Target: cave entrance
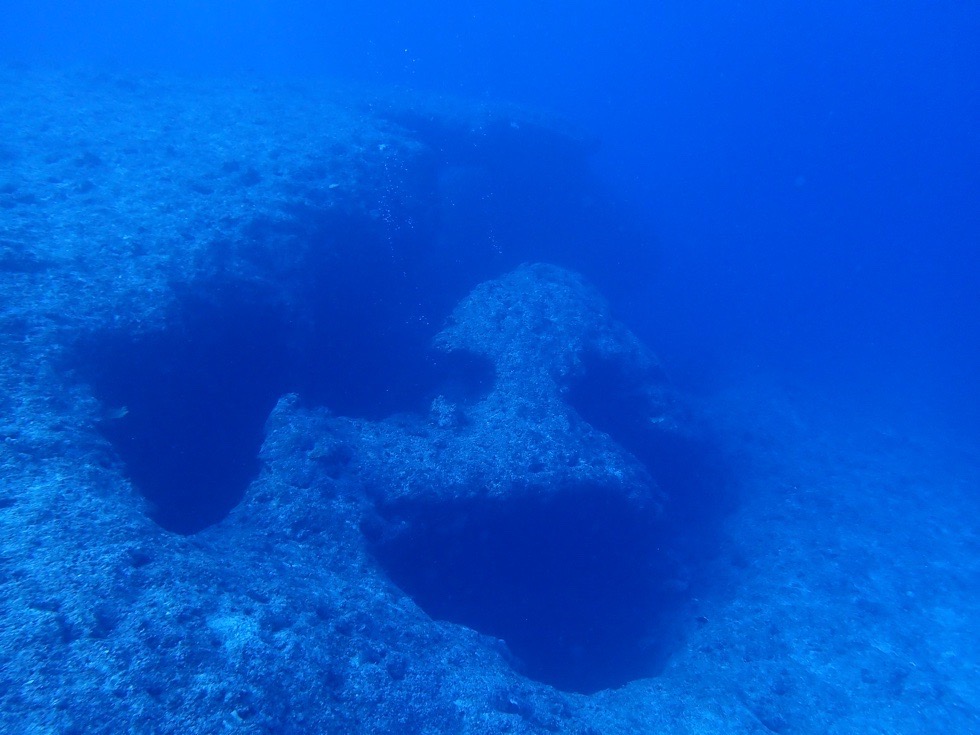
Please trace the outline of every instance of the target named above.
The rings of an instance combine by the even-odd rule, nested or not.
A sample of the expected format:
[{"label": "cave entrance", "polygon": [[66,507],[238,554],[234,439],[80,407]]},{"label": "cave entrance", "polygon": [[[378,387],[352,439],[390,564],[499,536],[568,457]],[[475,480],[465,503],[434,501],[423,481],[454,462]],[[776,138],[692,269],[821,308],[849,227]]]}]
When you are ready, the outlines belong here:
[{"label": "cave entrance", "polygon": [[277,312],[239,294],[227,293],[217,299],[185,298],[166,329],[144,335],[100,334],[85,340],[78,350],[77,361],[108,415],[99,426],[121,457],[132,482],[150,503],[150,515],[161,526],[177,533],[192,534],[222,519],[239,500],[258,470],[258,453],[263,437],[263,424],[279,396],[287,375],[285,331]]},{"label": "cave entrance", "polygon": [[516,668],[529,677],[565,691],[591,693],[657,674],[665,654],[656,631],[664,613],[676,603],[667,581],[670,567],[658,548],[656,522],[622,499],[600,488],[578,488],[556,493],[549,499],[486,501],[422,508],[404,508],[386,514],[382,532],[374,533],[373,550],[392,580],[434,618],[452,621],[504,640],[516,660]]}]

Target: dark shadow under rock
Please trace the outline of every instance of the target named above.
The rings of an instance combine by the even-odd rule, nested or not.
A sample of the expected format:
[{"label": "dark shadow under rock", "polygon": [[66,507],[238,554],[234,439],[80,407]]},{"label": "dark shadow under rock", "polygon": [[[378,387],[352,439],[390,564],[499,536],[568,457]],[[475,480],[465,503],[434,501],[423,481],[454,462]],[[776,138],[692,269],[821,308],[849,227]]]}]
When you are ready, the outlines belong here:
[{"label": "dark shadow under rock", "polygon": [[[563,690],[589,693],[656,674],[664,653],[657,635],[657,622],[669,600],[662,578],[669,570],[658,551],[655,521],[625,500],[595,488],[569,488],[543,501],[528,497],[513,501],[479,501],[404,509],[410,521],[392,509],[383,524],[390,531],[376,538],[375,553],[392,579],[434,618],[457,622],[505,641],[521,674]],[[377,535],[379,526],[367,531]]]}]

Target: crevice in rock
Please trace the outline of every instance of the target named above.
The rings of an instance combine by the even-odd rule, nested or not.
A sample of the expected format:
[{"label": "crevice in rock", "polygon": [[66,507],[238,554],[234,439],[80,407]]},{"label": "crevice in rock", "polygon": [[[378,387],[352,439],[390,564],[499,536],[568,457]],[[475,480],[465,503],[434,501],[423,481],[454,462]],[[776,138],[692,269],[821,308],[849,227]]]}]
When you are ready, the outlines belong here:
[{"label": "crevice in rock", "polygon": [[111,416],[99,426],[124,461],[129,478],[150,503],[153,520],[169,530],[188,535],[221,520],[238,501],[258,469],[258,452],[263,436],[263,423],[278,397],[287,373],[285,335],[281,315],[243,293],[227,293],[216,299],[185,297],[165,330],[135,336],[117,333],[95,334],[82,341],[76,349],[75,362]]},{"label": "crevice in rock", "polygon": [[720,524],[735,506],[734,482],[722,451],[709,432],[690,416],[683,416],[686,426],[680,427],[675,424],[677,417],[663,414],[663,409],[649,392],[651,383],[627,372],[620,363],[603,359],[592,352],[583,355],[584,370],[565,395],[565,399],[585,421],[608,435],[642,462],[668,497],[662,526],[666,541],[682,559],[692,563],[712,556],[720,539]]}]

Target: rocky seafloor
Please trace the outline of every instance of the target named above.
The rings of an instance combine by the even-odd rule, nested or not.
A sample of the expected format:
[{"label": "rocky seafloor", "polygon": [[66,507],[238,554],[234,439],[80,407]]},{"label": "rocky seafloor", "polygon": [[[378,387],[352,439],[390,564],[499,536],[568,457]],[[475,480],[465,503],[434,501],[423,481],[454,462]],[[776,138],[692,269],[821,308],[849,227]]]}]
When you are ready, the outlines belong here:
[{"label": "rocky seafloor", "polygon": [[889,426],[760,378],[696,399],[675,389],[664,366],[602,298],[617,269],[632,278],[652,277],[647,244],[589,172],[589,138],[540,112],[392,92],[238,79],[194,80],[99,72],[5,68],[0,73],[0,728],[10,733],[947,733],[979,730],[977,452],[931,430]]}]

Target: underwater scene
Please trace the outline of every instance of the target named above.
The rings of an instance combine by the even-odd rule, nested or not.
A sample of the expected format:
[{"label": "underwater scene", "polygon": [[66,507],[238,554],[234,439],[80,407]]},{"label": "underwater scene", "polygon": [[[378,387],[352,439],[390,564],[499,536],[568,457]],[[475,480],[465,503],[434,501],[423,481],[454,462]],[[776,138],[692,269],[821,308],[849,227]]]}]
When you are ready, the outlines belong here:
[{"label": "underwater scene", "polygon": [[365,3],[6,0],[0,39],[0,732],[16,734],[450,735],[969,734],[980,730],[980,5],[969,3],[584,2]]}]

